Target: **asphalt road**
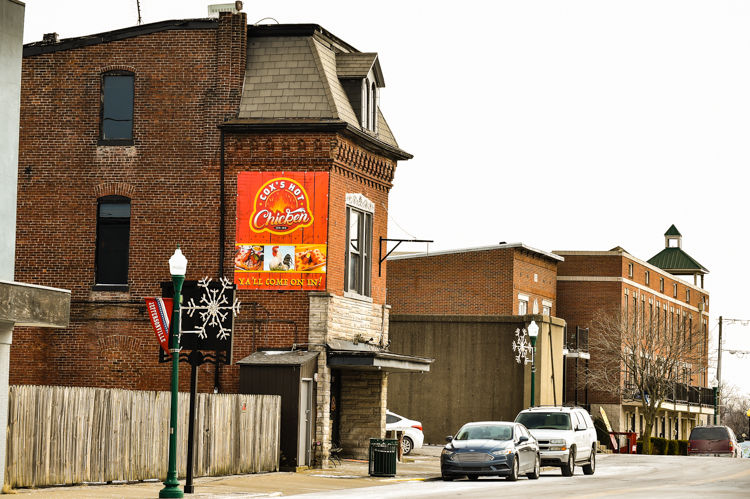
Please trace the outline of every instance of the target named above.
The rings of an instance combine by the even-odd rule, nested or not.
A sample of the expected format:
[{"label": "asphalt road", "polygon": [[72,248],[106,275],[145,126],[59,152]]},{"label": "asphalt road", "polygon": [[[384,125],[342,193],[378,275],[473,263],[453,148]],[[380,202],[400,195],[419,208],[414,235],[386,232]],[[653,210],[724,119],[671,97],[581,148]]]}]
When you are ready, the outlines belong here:
[{"label": "asphalt road", "polygon": [[481,478],[477,481],[460,480],[452,482],[443,482],[437,479],[404,482],[390,485],[333,491],[326,491],[325,495],[313,494],[286,497],[327,497],[388,498],[461,497],[482,497],[499,496],[524,497],[563,497],[586,498],[613,497],[643,498],[726,497],[750,497],[750,459],[736,459],[704,457],[623,455],[599,455],[596,473],[592,476],[584,476],[579,467],[573,477],[561,477],[559,470],[544,469],[540,479],[535,481],[522,478],[514,483],[501,479]]}]

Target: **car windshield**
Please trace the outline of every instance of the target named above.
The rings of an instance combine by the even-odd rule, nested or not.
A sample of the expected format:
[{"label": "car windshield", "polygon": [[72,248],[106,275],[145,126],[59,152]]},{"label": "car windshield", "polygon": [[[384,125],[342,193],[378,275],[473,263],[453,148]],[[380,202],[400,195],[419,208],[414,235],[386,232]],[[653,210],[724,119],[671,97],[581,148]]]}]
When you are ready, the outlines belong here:
[{"label": "car windshield", "polygon": [[529,429],[542,429],[571,430],[571,423],[569,413],[551,412],[526,412],[518,415],[516,422],[521,423]]},{"label": "car windshield", "polygon": [[498,440],[512,440],[513,430],[511,425],[470,425],[461,428],[455,438],[457,440],[485,439]]},{"label": "car windshield", "polygon": [[692,430],[689,439],[692,440],[723,440],[729,438],[726,428],[720,427],[697,427]]}]

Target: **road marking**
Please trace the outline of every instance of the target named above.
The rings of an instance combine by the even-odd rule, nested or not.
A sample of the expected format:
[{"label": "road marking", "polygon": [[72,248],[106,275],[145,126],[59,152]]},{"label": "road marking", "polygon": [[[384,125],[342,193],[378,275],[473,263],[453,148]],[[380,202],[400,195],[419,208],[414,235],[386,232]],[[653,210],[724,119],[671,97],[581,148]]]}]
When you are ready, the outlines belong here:
[{"label": "road marking", "polygon": [[[664,485],[659,485],[639,487],[634,487],[604,491],[586,495],[576,496],[581,499],[588,498],[594,498],[615,495],[654,490],[669,488],[673,488],[675,484],[666,484]],[[701,480],[697,480],[692,482],[688,482],[687,485],[695,486],[696,485],[701,485],[718,481],[722,481],[734,479],[744,476],[750,475],[750,470],[740,472],[732,475],[724,476]]]}]

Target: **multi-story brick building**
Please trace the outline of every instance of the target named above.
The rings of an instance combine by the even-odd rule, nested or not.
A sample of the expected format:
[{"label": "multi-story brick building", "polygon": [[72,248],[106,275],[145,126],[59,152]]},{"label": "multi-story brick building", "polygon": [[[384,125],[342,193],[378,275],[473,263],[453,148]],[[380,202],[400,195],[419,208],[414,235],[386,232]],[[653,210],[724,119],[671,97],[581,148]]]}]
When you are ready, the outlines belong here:
[{"label": "multi-story brick building", "polygon": [[[589,339],[600,333],[594,327],[598,313],[625,317],[657,330],[683,330],[690,334],[693,346],[689,356],[684,360],[672,398],[663,402],[652,435],[686,439],[692,427],[706,422],[713,413],[713,399],[708,383],[708,345],[709,293],[703,287],[703,275],[709,272],[681,249],[681,237],[673,225],[666,233],[666,249],[647,261],[636,258],[620,247],[607,251],[555,251],[565,259],[559,264],[557,279],[558,315],[567,322],[569,337],[573,339],[578,329],[588,330]],[[566,401],[590,405],[593,414],[604,408],[616,431],[643,432],[644,424],[639,407],[641,403],[627,384],[626,373],[622,373],[622,389],[619,394],[587,384],[586,368],[595,373],[603,361],[592,354],[590,360],[583,360],[577,355],[566,358]],[[692,283],[684,281],[669,271],[695,276]]]},{"label": "multi-story brick building", "polygon": [[408,374],[391,376],[389,392],[389,408],[423,422],[426,442],[442,443],[444,436],[457,430],[464,422],[474,420],[512,420],[520,410],[531,405],[531,367],[519,365],[515,358],[514,342],[517,330],[528,328],[532,321],[538,325],[536,388],[534,392],[534,404],[561,404],[562,400],[564,321],[555,317],[557,305],[557,267],[563,258],[519,243],[510,244],[502,243],[496,246],[389,257],[388,263],[388,301],[391,305],[391,338],[395,349],[416,355],[434,358],[435,363],[429,374]]},{"label": "multi-story brick building", "polygon": [[[385,268],[380,275],[373,240],[386,236],[388,195],[398,161],[411,158],[395,140],[377,105],[384,82],[377,53],[362,53],[318,25],[247,26],[244,13],[223,13],[219,19],[167,21],[61,41],[53,34],[23,48],[16,275],[27,282],[72,289],[71,327],[57,332],[19,328],[11,353],[11,383],[69,385],[163,390],[169,387],[169,367],[157,363],[158,347],[145,312],[144,297],[161,295],[160,282],[169,280],[167,261],[178,243],[188,259],[187,280],[230,275],[234,267],[242,308],[234,328],[234,364],[220,368],[206,365],[199,372],[199,391],[240,391],[238,359],[262,371],[271,365],[251,355],[264,350],[304,350],[312,367],[304,381],[310,404],[302,413],[308,428],[282,428],[294,434],[295,449],[282,449],[288,468],[328,459],[333,431],[346,453],[364,456],[368,438],[383,436],[388,371],[402,369],[427,370],[429,361],[389,353]],[[276,203],[265,207],[277,224],[248,228],[248,209],[258,209],[259,199]],[[277,222],[293,205],[317,225]],[[293,184],[300,189],[275,197],[265,195]],[[181,373],[180,389],[188,389],[188,375]],[[291,369],[296,361],[275,363]],[[332,408],[332,395],[343,401]]]}]

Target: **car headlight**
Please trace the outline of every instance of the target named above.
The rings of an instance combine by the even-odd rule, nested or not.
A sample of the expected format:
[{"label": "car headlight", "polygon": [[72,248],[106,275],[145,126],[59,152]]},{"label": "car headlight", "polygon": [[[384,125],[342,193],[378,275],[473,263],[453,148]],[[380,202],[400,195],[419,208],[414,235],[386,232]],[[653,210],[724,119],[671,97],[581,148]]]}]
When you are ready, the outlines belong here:
[{"label": "car headlight", "polygon": [[514,453],[512,448],[506,448],[502,449],[496,450],[492,452],[492,455],[497,456],[503,456]]},{"label": "car headlight", "polygon": [[549,442],[550,445],[549,448],[550,451],[563,451],[567,450],[567,448],[566,443],[564,439],[551,439]]},{"label": "car headlight", "polygon": [[452,460],[455,455],[455,452],[453,451],[447,450],[449,449],[444,448],[441,453],[441,456],[446,458],[448,460]]}]

